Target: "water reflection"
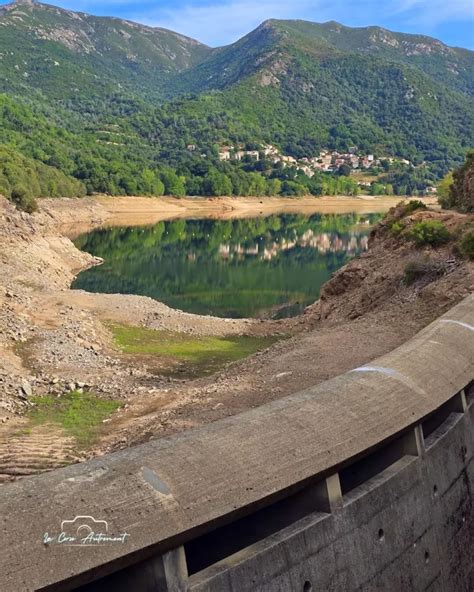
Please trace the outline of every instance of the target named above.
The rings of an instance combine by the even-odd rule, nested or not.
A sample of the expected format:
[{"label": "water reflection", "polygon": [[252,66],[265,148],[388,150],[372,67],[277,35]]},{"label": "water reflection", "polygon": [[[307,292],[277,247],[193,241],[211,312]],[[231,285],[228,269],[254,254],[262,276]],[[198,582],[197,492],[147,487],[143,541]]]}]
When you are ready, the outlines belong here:
[{"label": "water reflection", "polygon": [[321,285],[340,267],[352,257],[366,249],[370,227],[383,215],[375,214],[314,215],[310,216],[285,214],[261,218],[226,220],[183,220],[165,221],[149,227],[128,227],[101,229],[79,237],[76,242],[79,248],[106,259],[104,265],[86,271],[79,275],[73,287],[98,292],[147,295],[176,308],[200,314],[233,317],[287,316],[297,314],[318,297]]}]

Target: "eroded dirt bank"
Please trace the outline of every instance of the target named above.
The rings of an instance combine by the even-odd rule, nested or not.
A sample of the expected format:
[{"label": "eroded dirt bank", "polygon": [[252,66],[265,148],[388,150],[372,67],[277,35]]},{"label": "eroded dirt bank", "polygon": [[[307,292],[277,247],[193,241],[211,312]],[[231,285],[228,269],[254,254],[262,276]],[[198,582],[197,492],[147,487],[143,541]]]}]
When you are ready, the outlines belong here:
[{"label": "eroded dirt bank", "polygon": [[[181,200],[167,200],[160,211],[156,200],[125,198],[112,208],[108,198],[81,200],[44,200],[40,213],[30,216],[14,209],[7,201],[0,198],[0,474],[5,479],[58,466],[223,417],[292,393],[346,371],[396,347],[473,290],[474,284],[473,264],[455,254],[451,243],[439,248],[415,249],[412,243],[398,239],[384,226],[373,237],[370,251],[341,269],[323,289],[321,299],[298,318],[282,321],[230,320],[198,316],[176,311],[147,297],[93,294],[68,289],[76,272],[95,263],[92,257],[77,250],[65,234],[106,223],[118,215],[126,215],[130,224],[130,203],[135,203],[147,222],[189,214]],[[152,357],[123,355],[114,344],[108,325],[110,321],[152,328],[186,332],[197,336],[218,335],[289,335],[265,351],[231,364],[212,376],[183,381],[161,375]],[[28,426],[23,414],[30,408],[32,394],[53,394],[59,397],[74,389],[90,390],[102,397],[120,401],[122,406],[103,423],[100,438],[91,449],[79,449],[72,439],[54,426]],[[467,218],[453,213],[418,212],[409,217],[409,222],[432,217],[443,220],[452,231],[468,222]],[[432,264],[430,270],[408,286],[404,278],[407,262],[427,256]],[[199,216],[226,215],[228,197],[221,201],[207,200]],[[250,200],[235,207],[228,215],[253,215],[263,204]],[[270,204],[274,208],[295,207],[291,204]],[[197,201],[191,207],[198,212]]]}]

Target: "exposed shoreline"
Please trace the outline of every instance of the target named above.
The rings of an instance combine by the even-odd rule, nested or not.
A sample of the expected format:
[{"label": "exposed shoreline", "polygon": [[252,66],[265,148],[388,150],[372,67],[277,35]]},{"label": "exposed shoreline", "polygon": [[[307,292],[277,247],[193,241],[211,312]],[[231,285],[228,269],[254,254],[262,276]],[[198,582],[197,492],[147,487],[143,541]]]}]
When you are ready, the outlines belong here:
[{"label": "exposed shoreline", "polygon": [[[141,197],[125,196],[113,197],[98,195],[84,198],[44,199],[40,201],[41,211],[46,212],[60,224],[63,232],[73,236],[97,226],[136,226],[154,224],[164,220],[179,218],[207,218],[218,219],[241,218],[286,213],[303,213],[307,215],[316,214],[371,213],[388,211],[403,199],[399,196],[384,196],[378,197],[364,196],[354,197],[336,196],[316,197],[310,196],[294,198],[276,197],[185,197],[181,198],[167,197]],[[437,201],[428,197],[424,202],[432,204]]]},{"label": "exposed shoreline", "polygon": [[364,196],[353,197],[341,196],[324,196],[320,197],[308,196],[291,198],[287,197],[184,197],[180,198],[166,197],[151,198],[143,197],[111,197],[99,196],[95,198],[113,217],[128,213],[142,214],[190,216],[195,215],[211,215],[237,217],[273,213],[306,211],[326,213],[346,213],[357,211],[370,213],[388,209],[400,201],[400,197],[382,196],[378,197]]},{"label": "exposed shoreline", "polygon": [[[354,368],[396,347],[445,310],[473,290],[473,264],[461,261],[453,267],[453,272],[425,286],[401,287],[404,265],[414,255],[413,246],[377,240],[369,252],[342,268],[327,285],[323,297],[298,317],[277,321],[260,321],[256,319],[225,319],[185,313],[146,297],[129,295],[90,293],[69,289],[75,274],[97,262],[91,255],[79,251],[67,236],[109,224],[147,224],[180,216],[213,217],[255,216],[261,212],[320,212],[325,203],[329,213],[381,211],[380,200],[343,198],[287,200],[245,198],[238,205],[233,198],[198,199],[94,198],[41,200],[39,212],[30,216],[0,197],[0,421],[0,481],[86,458],[219,419],[298,391]],[[124,356],[115,346],[107,326],[111,321],[154,329],[182,332],[197,336],[252,335],[258,336],[290,334],[292,338],[282,340],[264,351],[229,365],[210,377],[171,381],[160,375],[151,356]],[[95,448],[78,453],[69,439],[36,429],[29,433],[23,415],[29,408],[28,393],[63,395],[71,384],[85,384],[99,396],[123,401],[123,407],[105,424]],[[466,220],[459,214],[427,212],[429,216],[440,216],[454,225]],[[382,202],[387,209],[401,200],[391,197]],[[452,255],[445,249],[435,255],[451,261]]]}]

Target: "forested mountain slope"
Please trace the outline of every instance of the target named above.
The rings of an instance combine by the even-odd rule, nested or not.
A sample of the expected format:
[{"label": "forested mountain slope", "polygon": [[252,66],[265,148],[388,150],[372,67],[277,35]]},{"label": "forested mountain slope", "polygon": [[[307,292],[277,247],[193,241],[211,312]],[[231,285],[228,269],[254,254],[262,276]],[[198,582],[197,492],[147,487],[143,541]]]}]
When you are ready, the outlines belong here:
[{"label": "forested mountain slope", "polygon": [[465,148],[472,144],[474,133],[472,113],[474,106],[472,87],[474,78],[474,52],[450,48],[436,40],[424,37],[391,33],[380,28],[352,29],[333,23],[319,24],[296,21],[268,21],[236,43],[213,54],[198,66],[181,74],[180,79],[186,81],[189,89],[197,85],[203,90],[221,89],[223,94],[216,108],[228,113],[245,115],[242,129],[251,129],[253,134],[278,143],[289,153],[295,156],[307,155],[322,147],[342,149],[355,144],[364,149],[402,155],[412,160],[438,160],[442,163],[458,159]]},{"label": "forested mountain slope", "polygon": [[329,175],[316,175],[311,181],[295,167],[278,170],[268,162],[221,162],[219,148],[226,145],[259,149],[267,142],[284,154],[298,158],[315,156],[323,149],[346,151],[353,145],[362,153],[410,160],[410,166],[385,179],[398,193],[420,191],[458,163],[474,143],[474,52],[449,46],[428,37],[395,33],[376,27],[352,29],[333,22],[320,24],[301,21],[267,21],[231,46],[213,49],[173,32],[106,17],[95,17],[25,0],[0,8],[0,88],[1,142],[19,154],[51,166],[81,181],[87,190],[113,193],[244,193],[328,191]]},{"label": "forested mountain slope", "polygon": [[[28,89],[40,90],[45,96],[65,102],[76,98],[83,99],[87,93],[94,97],[104,97],[111,93],[129,93],[136,96],[149,96],[153,98],[169,94],[172,75],[191,67],[206,58],[212,49],[196,41],[166,29],[154,28],[115,18],[97,17],[25,0],[0,7],[0,45],[2,54],[0,62],[0,91],[24,93]],[[76,102],[75,107],[80,109],[80,105]]]}]

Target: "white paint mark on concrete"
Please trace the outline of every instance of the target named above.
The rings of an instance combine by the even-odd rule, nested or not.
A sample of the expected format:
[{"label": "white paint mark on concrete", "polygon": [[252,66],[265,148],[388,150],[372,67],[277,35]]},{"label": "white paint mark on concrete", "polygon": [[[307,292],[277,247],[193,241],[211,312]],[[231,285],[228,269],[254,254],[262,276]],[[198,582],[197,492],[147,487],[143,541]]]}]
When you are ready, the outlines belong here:
[{"label": "white paint mark on concrete", "polygon": [[474,327],[471,325],[470,324],[455,320],[443,319],[439,321],[442,323],[447,323],[456,324],[468,329],[472,331],[474,331]]},{"label": "white paint mark on concrete", "polygon": [[426,394],[424,390],[411,379],[405,376],[396,370],[391,368],[382,367],[376,366],[363,366],[350,371],[353,372],[371,372],[380,373],[395,379],[401,382],[407,386],[412,390],[422,395]]}]

